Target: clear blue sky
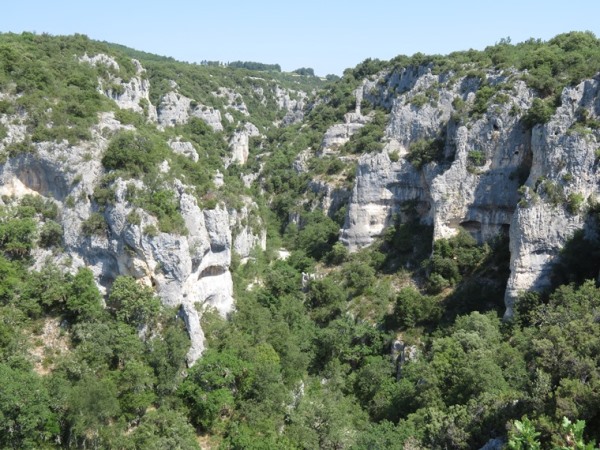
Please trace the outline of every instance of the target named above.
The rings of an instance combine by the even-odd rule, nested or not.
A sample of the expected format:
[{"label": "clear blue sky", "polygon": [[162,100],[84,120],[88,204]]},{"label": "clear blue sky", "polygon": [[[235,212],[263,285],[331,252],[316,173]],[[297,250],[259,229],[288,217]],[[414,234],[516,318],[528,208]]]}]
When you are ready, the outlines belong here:
[{"label": "clear blue sky", "polygon": [[83,33],[94,39],[113,42],[186,61],[216,60],[227,61],[241,60],[280,64],[283,70],[290,71],[300,67],[313,67],[318,75],[338,74],[367,58],[389,59],[399,54],[411,55],[416,52],[445,54],[455,50],[482,49],[507,36],[517,43],[532,37],[546,40],[561,32],[590,30],[600,37],[600,0],[545,1],[417,0],[297,0],[292,2],[284,0],[165,0],[161,1],[95,0],[6,0],[0,11],[0,32],[34,31],[38,33],[62,34]]}]

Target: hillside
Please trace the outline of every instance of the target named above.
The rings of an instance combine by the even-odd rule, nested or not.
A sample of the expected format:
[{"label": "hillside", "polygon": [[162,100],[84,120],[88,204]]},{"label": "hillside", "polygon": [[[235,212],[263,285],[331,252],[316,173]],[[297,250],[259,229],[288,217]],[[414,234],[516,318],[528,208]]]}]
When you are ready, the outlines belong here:
[{"label": "hillside", "polygon": [[[0,34],[0,369],[4,388],[0,393],[0,445],[15,448],[387,448],[521,448],[530,436],[546,448],[571,448],[569,441],[600,440],[600,329],[596,312],[600,303],[597,165],[600,151],[600,41],[590,33],[571,32],[546,41],[532,40],[514,45],[505,40],[484,50],[366,61],[330,82],[311,76],[212,64],[195,65],[77,36]],[[238,63],[246,68],[273,68],[256,63]]]}]

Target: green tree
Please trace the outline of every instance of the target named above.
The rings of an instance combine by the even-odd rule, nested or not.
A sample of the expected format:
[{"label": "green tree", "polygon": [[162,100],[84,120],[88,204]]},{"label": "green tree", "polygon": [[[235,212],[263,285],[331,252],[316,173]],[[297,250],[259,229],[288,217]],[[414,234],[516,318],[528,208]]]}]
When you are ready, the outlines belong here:
[{"label": "green tree", "polygon": [[57,418],[50,409],[50,399],[42,381],[37,375],[29,371],[18,369],[14,369],[3,363],[0,363],[0,416],[0,445],[4,448],[38,448],[48,446],[59,433],[59,428]]},{"label": "green tree", "polygon": [[133,448],[139,449],[158,450],[169,449],[192,450],[201,450],[196,438],[196,434],[194,428],[189,424],[188,419],[183,413],[164,406],[155,411],[150,411],[144,415],[140,422],[139,426],[134,429],[127,441],[131,442]]},{"label": "green tree", "polygon": [[325,254],[330,251],[333,245],[337,240],[339,232],[339,226],[330,218],[318,211],[316,211],[303,216],[304,225],[300,229],[296,238],[295,243],[296,248],[303,249],[310,256],[318,260],[322,259]]},{"label": "green tree", "polygon": [[139,176],[145,173],[150,173],[156,171],[156,167],[161,160],[161,157],[167,154],[164,145],[148,134],[129,131],[121,131],[112,138],[106,151],[102,159],[103,166],[109,170],[122,170],[128,173],[132,176]]},{"label": "green tree", "polygon": [[95,283],[94,276],[91,269],[83,268],[78,270],[70,285],[69,294],[66,303],[67,310],[77,319],[87,321],[100,319],[103,315],[102,298]]},{"label": "green tree", "polygon": [[141,327],[152,323],[157,319],[160,308],[160,301],[154,294],[153,290],[149,287],[140,285],[133,277],[127,276],[118,276],[114,282],[111,288],[109,296],[109,305],[114,308],[117,319],[136,327]]},{"label": "green tree", "polygon": [[33,241],[36,228],[35,222],[32,218],[20,219],[11,218],[0,222],[0,248],[8,257],[15,258],[22,258],[28,256],[33,246]]},{"label": "green tree", "polygon": [[255,369],[250,363],[243,361],[230,351],[216,352],[209,349],[197,363],[190,370],[188,378],[181,385],[178,392],[190,409],[191,416],[194,423],[206,430],[211,430],[218,419],[229,418],[235,410],[236,397],[247,395],[254,381]]},{"label": "green tree", "polygon": [[143,416],[149,406],[153,403],[156,398],[153,389],[155,382],[154,373],[150,367],[136,360],[131,360],[124,364],[124,369],[114,372],[115,384],[117,386],[120,409],[128,420],[132,420]]},{"label": "green tree", "polygon": [[93,375],[89,375],[76,383],[73,387],[68,400],[69,408],[67,415],[69,423],[69,440],[71,445],[84,446],[90,445],[97,446],[101,443],[101,431],[107,427],[110,421],[117,417],[120,412],[119,403],[117,397],[117,389],[114,383],[108,379],[99,379]]}]

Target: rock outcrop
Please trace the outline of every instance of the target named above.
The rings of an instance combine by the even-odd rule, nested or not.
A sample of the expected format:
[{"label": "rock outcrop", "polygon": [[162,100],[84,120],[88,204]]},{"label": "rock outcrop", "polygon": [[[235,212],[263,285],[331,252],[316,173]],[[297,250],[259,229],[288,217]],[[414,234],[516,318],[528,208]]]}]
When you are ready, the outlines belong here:
[{"label": "rock outcrop", "polygon": [[278,108],[286,111],[286,113],[282,120],[283,125],[289,125],[300,122],[304,119],[304,111],[307,105],[307,93],[300,91],[296,91],[283,89],[276,85],[275,90],[275,97]]},{"label": "rock outcrop", "polygon": [[191,142],[181,141],[179,137],[178,139],[169,141],[169,146],[175,153],[180,154],[189,158],[196,163],[199,159],[199,155]]},{"label": "rock outcrop", "polygon": [[189,121],[190,117],[196,117],[202,120],[215,131],[223,131],[223,126],[221,120],[221,114],[219,110],[214,108],[199,104],[191,99],[175,91],[171,91],[162,97],[158,110],[158,122],[161,126],[166,127],[185,124]]},{"label": "rock outcrop", "polygon": [[360,112],[346,113],[344,119],[344,123],[332,125],[325,133],[321,145],[320,155],[335,154],[337,149],[350,140],[350,137],[363,127],[367,123],[369,122],[370,118],[361,114]]},{"label": "rock outcrop", "polygon": [[[224,316],[233,310],[233,286],[229,268],[233,251],[237,251],[242,258],[247,258],[254,246],[265,247],[265,232],[253,230],[246,224],[251,201],[239,212],[218,207],[211,210],[201,210],[194,196],[187,194],[184,184],[177,182],[173,186],[188,233],[184,235],[158,232],[159,222],[152,215],[130,203],[127,197],[128,185],[140,190],[146,189],[141,181],[118,179],[115,184],[115,202],[106,207],[103,216],[106,221],[106,232],[86,236],[81,228],[96,210],[89,200],[97,183],[104,172],[98,158],[90,158],[83,156],[90,152],[100,155],[106,143],[99,137],[94,145],[73,147],[66,144],[38,143],[36,156],[24,155],[11,159],[0,168],[0,183],[2,191],[17,196],[32,193],[53,199],[60,207],[60,219],[65,230],[63,238],[64,253],[55,255],[48,251],[37,254],[38,267],[50,260],[72,271],[84,266],[92,270],[103,292],[107,292],[115,278],[120,275],[131,275],[143,284],[154,287],[164,304],[179,307],[193,343],[187,357],[190,363],[196,360],[204,350],[204,336],[200,327],[199,317],[203,308],[212,307]],[[232,237],[232,229],[237,231],[236,238]]]},{"label": "rock outcrop", "polygon": [[[458,232],[459,227],[466,228],[481,242],[508,228],[518,201],[519,171],[528,169],[527,165],[531,157],[528,134],[518,119],[511,115],[511,104],[498,105],[480,119],[469,122],[469,127],[460,124],[456,118],[452,118],[454,98],[459,98],[466,102],[473,102],[472,89],[476,88],[460,80],[440,88],[435,105],[428,103],[416,107],[412,102],[419,92],[444,81],[443,75],[435,77],[426,71],[415,81],[412,70],[408,75],[413,89],[391,100],[382,98],[391,108],[389,123],[386,132],[387,144],[383,153],[363,156],[360,161],[346,223],[342,232],[342,240],[352,250],[367,245],[389,225],[393,216],[401,213],[402,205],[409,201],[415,203],[421,222],[434,225],[434,238],[450,237]],[[440,158],[419,170],[406,159],[412,144],[420,141],[437,139],[440,143]],[[513,88],[514,102],[529,103],[531,95],[522,82],[517,82]],[[390,77],[390,84],[395,88],[408,84],[402,77]],[[492,73],[489,82],[499,82],[500,78]],[[393,163],[388,156],[393,153],[397,155],[398,161]]]},{"label": "rock outcrop", "polygon": [[[527,128],[522,118],[532,103],[535,94],[521,81],[510,79],[510,74],[487,73],[488,86],[508,82],[510,87],[502,97],[492,97],[485,111],[470,117],[464,112],[474,105],[478,83],[470,77],[450,81],[447,75],[434,75],[424,67],[383,75],[379,82],[365,82],[357,94],[390,110],[384,151],[378,154],[364,155],[360,158],[345,225],[341,232],[341,240],[351,251],[370,244],[397,215],[402,215],[402,205],[409,201],[416,208],[421,222],[434,225],[434,239],[452,237],[460,228],[467,230],[481,243],[501,233],[510,233],[511,273],[506,293],[507,316],[511,316],[513,302],[521,291],[549,287],[551,267],[566,240],[585,225],[582,211],[568,211],[569,199],[594,199],[598,194],[599,179],[595,171],[597,142],[594,133],[571,131],[581,116],[594,120],[599,114],[598,80],[588,80],[563,92],[561,106],[546,125]],[[441,152],[436,160],[417,169],[407,158],[415,142],[438,140]],[[323,149],[333,148],[344,143],[351,132],[349,124],[357,123],[347,119],[346,123],[332,126],[325,135]],[[559,200],[546,194],[550,187],[561,195]]]},{"label": "rock outcrop", "polygon": [[247,107],[243,99],[242,95],[232,89],[228,88],[220,87],[217,92],[213,92],[213,95],[224,100],[226,104],[226,108],[232,109],[237,111],[241,113],[246,116],[248,116],[249,112]]},{"label": "rock outcrop", "polygon": [[374,155],[366,155],[360,158],[357,170],[356,178],[350,199],[345,223],[341,233],[340,240],[352,251],[368,245],[388,226],[392,224],[393,217],[400,212],[405,201],[418,201],[420,209],[423,213],[422,218],[423,222],[431,222],[430,209],[432,205],[427,183],[423,183],[422,175],[408,161],[402,160],[393,163],[386,152]]},{"label": "rock outcrop", "polygon": [[[157,118],[156,108],[151,104],[149,96],[150,92],[150,83],[145,77],[145,70],[136,59],[132,60],[136,70],[136,74],[128,80],[123,80],[121,77],[113,75],[110,71],[107,71],[108,78],[99,77],[99,91],[115,101],[120,108],[125,109],[129,109],[147,116],[150,121],[156,122]],[[94,65],[102,64],[112,69],[118,73],[120,70],[119,64],[112,58],[104,54],[100,54],[90,57],[86,53],[81,59],[81,61]]]},{"label": "rock outcrop", "polygon": [[597,155],[598,143],[597,136],[585,127],[585,120],[597,120],[600,116],[600,82],[597,78],[593,80],[587,80],[572,88],[566,88],[561,95],[561,105],[547,124],[534,127],[531,142],[533,160],[523,199],[519,204],[511,224],[510,234],[511,272],[505,297],[506,316],[512,316],[512,307],[520,292],[532,289],[538,291],[549,287],[552,265],[567,240],[572,237],[576,230],[584,228],[584,209],[587,204],[594,203],[600,194],[600,176],[597,170],[598,159]]},{"label": "rock outcrop", "polygon": [[251,123],[245,123],[242,127],[238,128],[234,133],[229,143],[230,152],[231,152],[227,165],[234,163],[242,165],[246,163],[248,158],[249,153],[250,137],[255,137],[260,135],[258,128]]}]

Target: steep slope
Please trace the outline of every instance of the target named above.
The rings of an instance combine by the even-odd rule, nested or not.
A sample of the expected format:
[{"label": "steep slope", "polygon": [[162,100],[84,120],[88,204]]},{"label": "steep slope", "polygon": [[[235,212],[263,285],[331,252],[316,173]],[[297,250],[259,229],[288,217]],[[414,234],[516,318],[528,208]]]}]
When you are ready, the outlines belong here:
[{"label": "steep slope", "polygon": [[[255,246],[265,249],[265,232],[259,216],[253,219],[254,227],[248,225],[250,215],[255,215],[258,207],[238,174],[223,186],[223,174],[231,164],[243,165],[248,157],[249,139],[265,132],[266,127],[300,120],[308,94],[303,90],[302,77],[295,79],[296,90],[288,89],[283,75],[266,75],[240,70],[195,67],[171,61],[168,68],[155,68],[149,72],[140,62],[80,36],[73,38],[1,35],[5,57],[2,62],[2,117],[4,134],[0,146],[4,161],[0,169],[0,191],[8,204],[29,193],[53,200],[59,208],[60,225],[65,229],[62,250],[39,251],[36,255],[36,268],[55,263],[74,273],[79,267],[89,267],[105,293],[118,276],[130,275],[145,285],[153,287],[166,305],[179,306],[193,344],[187,358],[192,364],[204,350],[204,338],[199,321],[199,309],[214,307],[224,316],[233,310],[233,286],[229,269],[233,251],[242,259],[247,259]],[[160,84],[169,90],[155,92],[152,79],[173,74],[182,85],[172,79],[160,78]],[[71,70],[64,79],[57,66],[64,64]],[[28,71],[36,58],[38,63],[32,76]],[[191,91],[203,98],[185,97]],[[62,45],[61,53],[53,52]]]},{"label": "steep slope", "polygon": [[[409,205],[417,211],[420,222],[434,226],[434,239],[451,238],[464,228],[481,244],[503,234],[510,234],[511,272],[506,292],[506,317],[512,316],[512,305],[520,293],[530,290],[541,291],[550,287],[550,275],[561,249],[574,232],[583,227],[587,204],[593,204],[598,194],[598,181],[595,175],[598,110],[597,78],[585,80],[566,88],[556,87],[556,101],[560,106],[553,111],[549,104],[555,100],[540,101],[546,94],[538,90],[531,74],[510,69],[499,70],[493,67],[474,73],[459,67],[447,72],[441,71],[432,63],[381,71],[357,83],[355,117],[360,117],[360,103],[365,102],[388,112],[381,152],[368,152],[360,156],[344,225],[341,231],[341,241],[352,251],[371,244],[398,220],[405,222],[410,219],[404,212]],[[326,152],[340,154],[339,148],[365,125],[348,115],[345,123],[357,123],[356,127],[349,128],[342,140],[332,140],[341,124],[329,127],[322,145]],[[541,125],[535,122],[541,108],[546,114]]]},{"label": "steep slope", "polygon": [[211,64],[192,65],[79,36],[0,35],[0,380],[0,446],[14,448],[198,448],[198,443],[211,448],[495,448],[539,428],[542,445],[600,438],[600,291],[595,280],[600,262],[597,162],[600,127],[600,41],[590,33],[576,32],[514,45],[503,41],[482,51],[457,52],[447,56],[400,56],[390,61],[367,60],[329,84],[315,77]]}]

